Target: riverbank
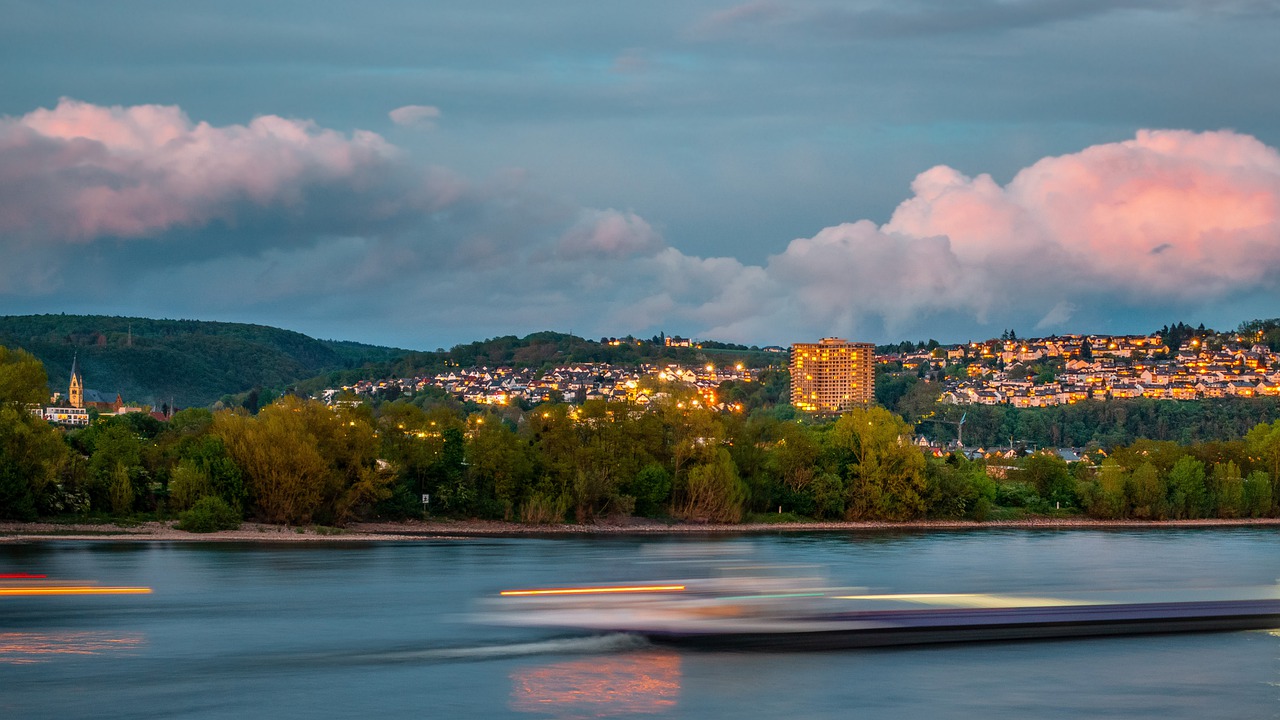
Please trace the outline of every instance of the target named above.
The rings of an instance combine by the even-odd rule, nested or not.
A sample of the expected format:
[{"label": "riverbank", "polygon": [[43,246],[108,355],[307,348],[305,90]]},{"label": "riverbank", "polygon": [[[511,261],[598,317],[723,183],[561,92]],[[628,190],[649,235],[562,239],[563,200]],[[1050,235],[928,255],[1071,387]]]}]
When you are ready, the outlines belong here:
[{"label": "riverbank", "polygon": [[1091,529],[1169,529],[1239,527],[1280,527],[1280,518],[1152,521],[1037,518],[1012,521],[987,521],[839,522],[728,524],[665,523],[640,519],[586,524],[534,525],[479,520],[453,521],[448,520],[370,523],[356,523],[341,529],[319,526],[299,527],[246,523],[238,530],[209,533],[190,533],[176,529],[173,522],[152,522],[129,525],[0,522],[0,542],[87,541],[239,542],[355,542],[432,540],[511,536],[655,535],[689,535],[818,532],[937,531],[1019,529],[1056,530]]}]

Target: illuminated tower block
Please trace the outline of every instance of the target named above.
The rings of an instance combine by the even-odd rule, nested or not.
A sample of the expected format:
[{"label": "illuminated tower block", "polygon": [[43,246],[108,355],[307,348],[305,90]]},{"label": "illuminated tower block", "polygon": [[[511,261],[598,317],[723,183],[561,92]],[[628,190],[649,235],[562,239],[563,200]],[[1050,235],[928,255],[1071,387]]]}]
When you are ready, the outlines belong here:
[{"label": "illuminated tower block", "polygon": [[855,407],[868,406],[874,402],[874,344],[856,343],[838,338],[823,338],[819,343],[797,343],[792,346],[790,361],[792,405],[802,411],[816,413],[838,413]]}]

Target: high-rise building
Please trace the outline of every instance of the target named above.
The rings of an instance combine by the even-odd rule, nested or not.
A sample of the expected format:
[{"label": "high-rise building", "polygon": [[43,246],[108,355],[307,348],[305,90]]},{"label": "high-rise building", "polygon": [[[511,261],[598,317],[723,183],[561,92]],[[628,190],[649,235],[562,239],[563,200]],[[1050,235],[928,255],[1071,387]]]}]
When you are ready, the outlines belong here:
[{"label": "high-rise building", "polygon": [[817,413],[836,413],[874,403],[874,373],[875,349],[873,344],[850,342],[841,338],[828,337],[817,343],[797,343],[790,348],[791,404],[801,411]]}]

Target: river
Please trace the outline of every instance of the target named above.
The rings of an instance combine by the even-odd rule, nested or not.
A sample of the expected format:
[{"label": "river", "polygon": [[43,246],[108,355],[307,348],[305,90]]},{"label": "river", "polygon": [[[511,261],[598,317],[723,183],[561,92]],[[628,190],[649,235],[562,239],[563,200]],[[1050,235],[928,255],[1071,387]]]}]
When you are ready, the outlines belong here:
[{"label": "river", "polygon": [[150,595],[0,597],[0,718],[353,718],[357,717],[512,718],[670,717],[675,718],[1276,718],[1280,707],[1280,635],[1262,631],[798,653],[698,651],[651,646],[627,636],[571,637],[533,630],[478,626],[468,618],[476,600],[508,587],[672,577],[645,549],[703,542],[713,551],[736,550],[766,563],[824,566],[833,584],[900,592],[1037,592],[1212,587],[1274,583],[1280,576],[1279,530],[1268,528],[1214,529],[821,533],[704,538],[491,538],[398,543],[250,544],[50,542],[0,546],[0,573],[32,573],[111,586],[150,586]]}]

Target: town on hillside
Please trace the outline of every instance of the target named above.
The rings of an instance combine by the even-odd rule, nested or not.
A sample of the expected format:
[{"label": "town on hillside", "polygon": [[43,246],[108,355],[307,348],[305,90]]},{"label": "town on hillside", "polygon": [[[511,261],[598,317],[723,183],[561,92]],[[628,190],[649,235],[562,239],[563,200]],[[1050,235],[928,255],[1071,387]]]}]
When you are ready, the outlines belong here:
[{"label": "town on hillside", "polygon": [[[693,400],[720,411],[742,411],[742,405],[727,402],[716,396],[721,384],[727,381],[758,382],[761,370],[757,368],[749,368],[740,363],[721,366],[709,364],[688,368],[679,364],[641,364],[634,368],[601,363],[571,363],[542,371],[526,368],[484,366],[452,369],[431,375],[392,379],[371,380],[325,389],[319,397],[328,404],[359,402],[362,398],[394,391],[395,395],[412,394],[434,388],[447,392],[461,401],[492,405],[505,405],[523,402],[534,404],[555,401],[578,403],[591,400],[625,400],[644,406],[665,396],[664,391],[651,389],[672,383],[694,389],[701,400]],[[645,382],[645,378],[659,382]]]},{"label": "town on hillside", "polygon": [[[1177,400],[1236,397],[1280,396],[1280,358],[1257,334],[1196,334],[1170,349],[1164,335],[1061,335],[1038,338],[1003,338],[901,351],[882,351],[874,355],[878,373],[913,373],[938,384],[938,400],[953,404],[1005,405],[1027,408],[1126,398]],[[411,377],[368,380],[324,389],[318,396],[327,403],[354,402],[394,390],[396,395],[410,395],[434,387],[466,402],[496,405],[558,401],[578,403],[588,400],[628,400],[645,406],[655,399],[654,380],[695,389],[707,406],[728,412],[742,409],[718,397],[717,390],[724,381],[758,382],[762,369],[733,365],[642,364],[625,366],[602,363],[570,363],[543,370],[505,366],[452,367],[443,372]]]},{"label": "town on hillside", "polygon": [[1161,400],[1193,400],[1210,398],[1280,396],[1280,358],[1255,335],[1218,336],[1211,342],[1194,336],[1172,350],[1159,334],[1133,336],[1069,335],[1044,338],[991,340],[879,357],[880,363],[899,363],[904,370],[922,371],[926,377],[942,375],[940,400],[954,404],[1010,405],[1021,408],[1069,404],[1087,400],[1146,398]]},{"label": "town on hillside", "polygon": [[[1273,321],[1255,321],[1230,334],[1179,325],[1146,335],[1074,334],[1022,339],[1007,330],[1001,338],[950,345],[933,342],[879,347],[832,338],[792,346],[789,358],[785,348],[776,347],[778,361],[766,368],[750,367],[732,358],[712,363],[700,354],[696,363],[663,360],[625,364],[602,362],[567,362],[536,368],[512,364],[463,366],[446,360],[445,367],[406,377],[390,376],[336,385],[311,393],[329,405],[351,405],[374,399],[434,392],[479,405],[528,407],[545,402],[628,401],[644,407],[681,388],[681,396],[722,412],[744,412],[739,393],[726,393],[723,383],[756,384],[769,369],[791,371],[791,404],[801,412],[835,413],[875,401],[875,386],[894,377],[915,377],[936,387],[936,401],[958,405],[1003,405],[1016,408],[1032,408],[1117,399],[1189,400],[1280,396],[1280,360],[1274,350]],[[66,394],[59,391],[36,412],[54,424],[87,425],[91,413],[118,414],[151,410],[87,389],[74,362]],[[700,341],[663,334],[657,343],[699,349]],[[844,359],[825,370],[820,359],[832,353],[849,353]],[[641,343],[629,338],[601,338],[600,344]],[[787,403],[785,386],[768,401]],[[796,370],[809,353],[815,353],[803,370]]]}]

